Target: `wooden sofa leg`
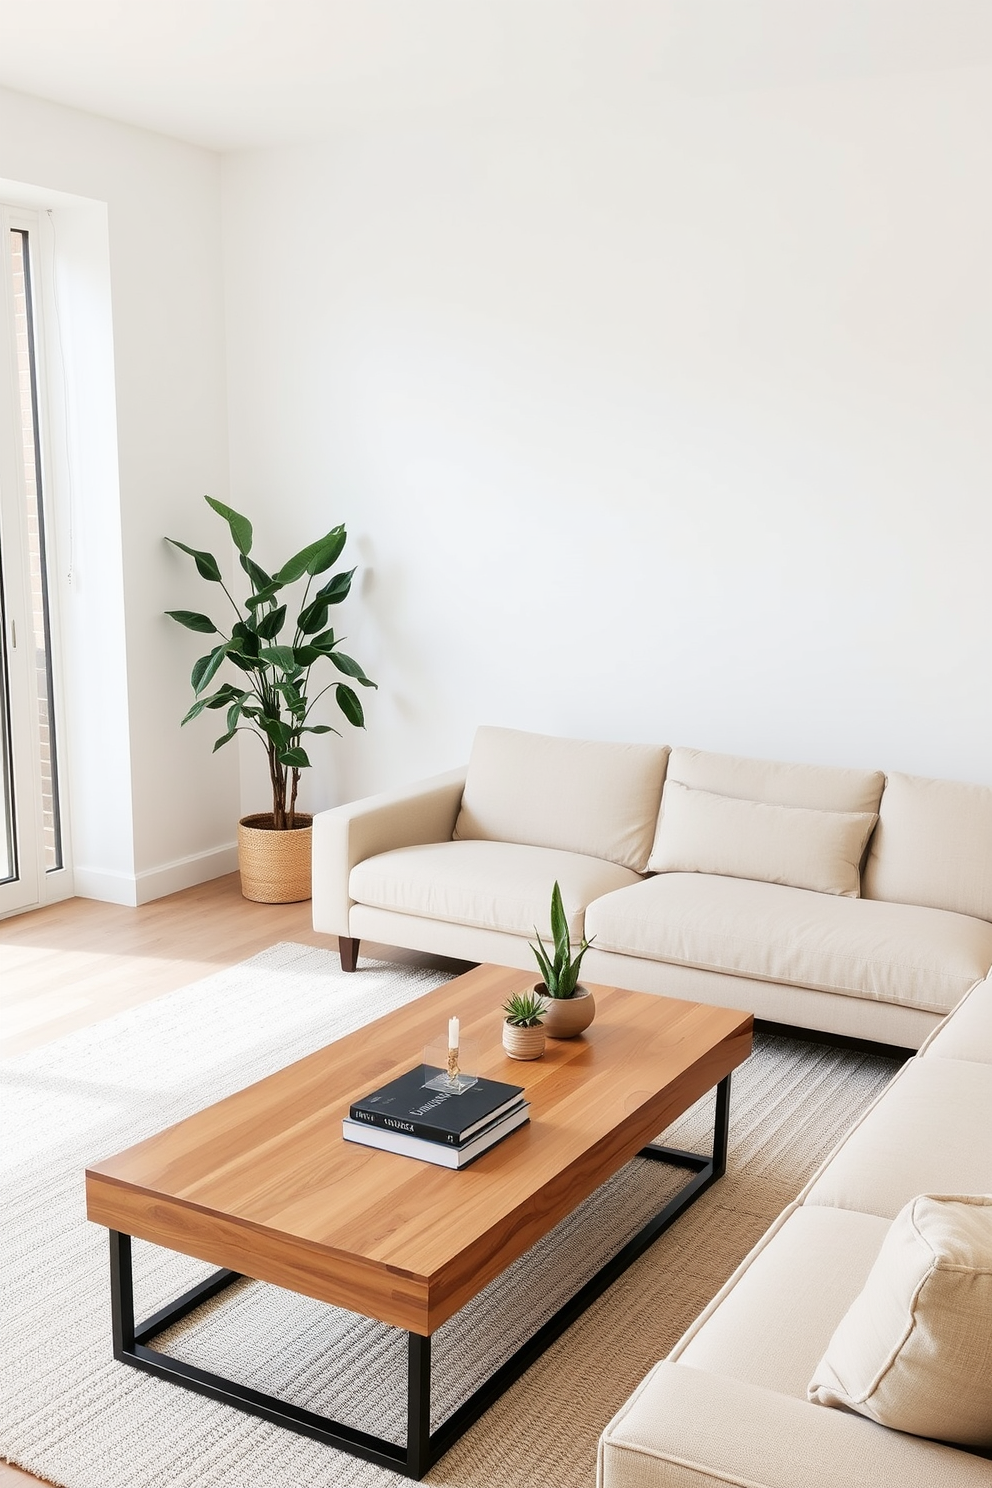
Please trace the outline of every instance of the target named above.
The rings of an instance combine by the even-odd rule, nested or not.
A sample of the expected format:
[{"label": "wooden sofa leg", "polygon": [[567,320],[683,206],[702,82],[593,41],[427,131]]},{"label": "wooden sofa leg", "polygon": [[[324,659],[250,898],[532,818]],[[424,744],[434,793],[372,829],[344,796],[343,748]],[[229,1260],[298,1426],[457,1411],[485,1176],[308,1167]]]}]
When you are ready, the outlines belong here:
[{"label": "wooden sofa leg", "polygon": [[338,936],[338,941],[341,969],[346,972],[354,972],[357,967],[357,962],[360,944],[360,938]]}]

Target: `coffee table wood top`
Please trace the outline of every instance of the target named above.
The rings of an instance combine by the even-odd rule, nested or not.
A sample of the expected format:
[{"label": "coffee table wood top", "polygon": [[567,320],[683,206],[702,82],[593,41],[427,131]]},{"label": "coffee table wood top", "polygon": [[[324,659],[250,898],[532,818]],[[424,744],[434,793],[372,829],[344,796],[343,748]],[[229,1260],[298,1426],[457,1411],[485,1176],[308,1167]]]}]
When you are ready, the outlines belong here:
[{"label": "coffee table wood top", "polygon": [[[483,965],[361,1029],[86,1171],[87,1216],[97,1223],[421,1334],[430,1334],[692,1104],[749,1056],[753,1022],[751,1014],[596,985],[597,1017],[585,1036],[549,1045],[539,1062],[510,1061],[501,1047],[502,1001],[534,983],[534,973]],[[420,1062],[425,1044],[445,1037],[449,1015],[459,1015],[463,1037],[480,1045],[480,1074],[524,1086],[531,1105],[531,1122],[459,1172],[344,1141],[340,1124],[353,1101]]]}]

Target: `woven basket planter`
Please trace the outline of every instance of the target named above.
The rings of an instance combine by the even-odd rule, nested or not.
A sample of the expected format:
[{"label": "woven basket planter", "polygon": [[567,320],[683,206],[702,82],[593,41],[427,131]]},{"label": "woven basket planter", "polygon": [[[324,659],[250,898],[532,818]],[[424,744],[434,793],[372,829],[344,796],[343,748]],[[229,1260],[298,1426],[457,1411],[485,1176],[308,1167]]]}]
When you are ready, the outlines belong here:
[{"label": "woven basket planter", "polygon": [[252,901],[272,904],[304,901],[311,899],[311,866],[312,816],[296,813],[296,826],[291,830],[274,830],[271,812],[247,816],[238,822],[238,855],[243,897]]},{"label": "woven basket planter", "polygon": [[519,1060],[533,1060],[541,1057],[545,1049],[545,1033],[542,1026],[523,1027],[504,1022],[502,1040],[504,1049],[509,1057]]}]

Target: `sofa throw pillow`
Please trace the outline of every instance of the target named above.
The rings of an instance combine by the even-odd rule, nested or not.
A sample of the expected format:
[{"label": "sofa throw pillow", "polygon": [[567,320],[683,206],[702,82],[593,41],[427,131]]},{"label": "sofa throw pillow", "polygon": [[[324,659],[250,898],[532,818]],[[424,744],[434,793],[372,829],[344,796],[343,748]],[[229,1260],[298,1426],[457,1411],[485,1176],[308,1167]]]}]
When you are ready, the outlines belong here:
[{"label": "sofa throw pillow", "polygon": [[863,1288],[836,1329],[807,1389],[812,1402],[853,1411],[896,1430],[972,1447],[992,1448],[992,1196],[922,1196],[912,1199],[895,1218]]},{"label": "sofa throw pillow", "polygon": [[697,872],[773,883],[847,897],[860,896],[860,862],[876,819],[875,813],[829,811],[742,800],[689,788],[669,778],[664,789],[661,812],[648,868],[654,872]]},{"label": "sofa throw pillow", "polygon": [[666,778],[692,788],[738,799],[819,810],[851,812],[877,812],[886,777],[881,771],[771,761],[722,754],[679,746],[671,750]]},{"label": "sofa throw pillow", "polygon": [[896,773],[889,776],[881,799],[879,824],[865,869],[864,897],[952,911],[992,922],[992,786],[939,780]]},{"label": "sofa throw pillow", "polygon": [[484,725],[476,731],[461,807],[454,829],[454,840],[490,840],[569,851],[610,861],[638,872],[644,872],[655,828],[668,755],[668,747],[560,738]]}]

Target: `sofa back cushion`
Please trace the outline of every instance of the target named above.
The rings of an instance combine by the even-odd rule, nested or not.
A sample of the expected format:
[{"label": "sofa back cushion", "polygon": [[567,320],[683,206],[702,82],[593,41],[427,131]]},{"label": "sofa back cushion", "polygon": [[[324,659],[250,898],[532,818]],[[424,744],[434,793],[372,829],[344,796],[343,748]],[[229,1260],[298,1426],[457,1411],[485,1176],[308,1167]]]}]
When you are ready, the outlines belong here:
[{"label": "sofa back cushion", "polygon": [[453,833],[455,840],[492,840],[565,850],[596,857],[642,872],[647,863],[660,804],[668,747],[572,740],[489,726],[479,727],[472,750],[461,808]]},{"label": "sofa back cushion", "polygon": [[879,811],[879,822],[866,866],[863,889],[865,897],[942,909],[992,921],[992,787],[938,780],[896,773],[888,776]]},{"label": "sofa back cushion", "polygon": [[662,812],[648,866],[654,872],[694,872],[754,880],[856,898],[860,892],[860,863],[877,818],[873,812],[850,812],[777,805],[762,801],[743,800],[690,788],[670,778],[664,788]]},{"label": "sofa back cushion", "polygon": [[734,798],[783,806],[843,812],[877,813],[885,779],[883,772],[757,760],[681,747],[671,750],[666,778],[688,787]]},{"label": "sofa back cushion", "polygon": [[924,1195],[912,1199],[894,1219],[864,1287],[836,1329],[808,1387],[808,1398],[816,1403],[856,1412],[896,1430],[982,1449],[992,1445],[992,1197]]}]

